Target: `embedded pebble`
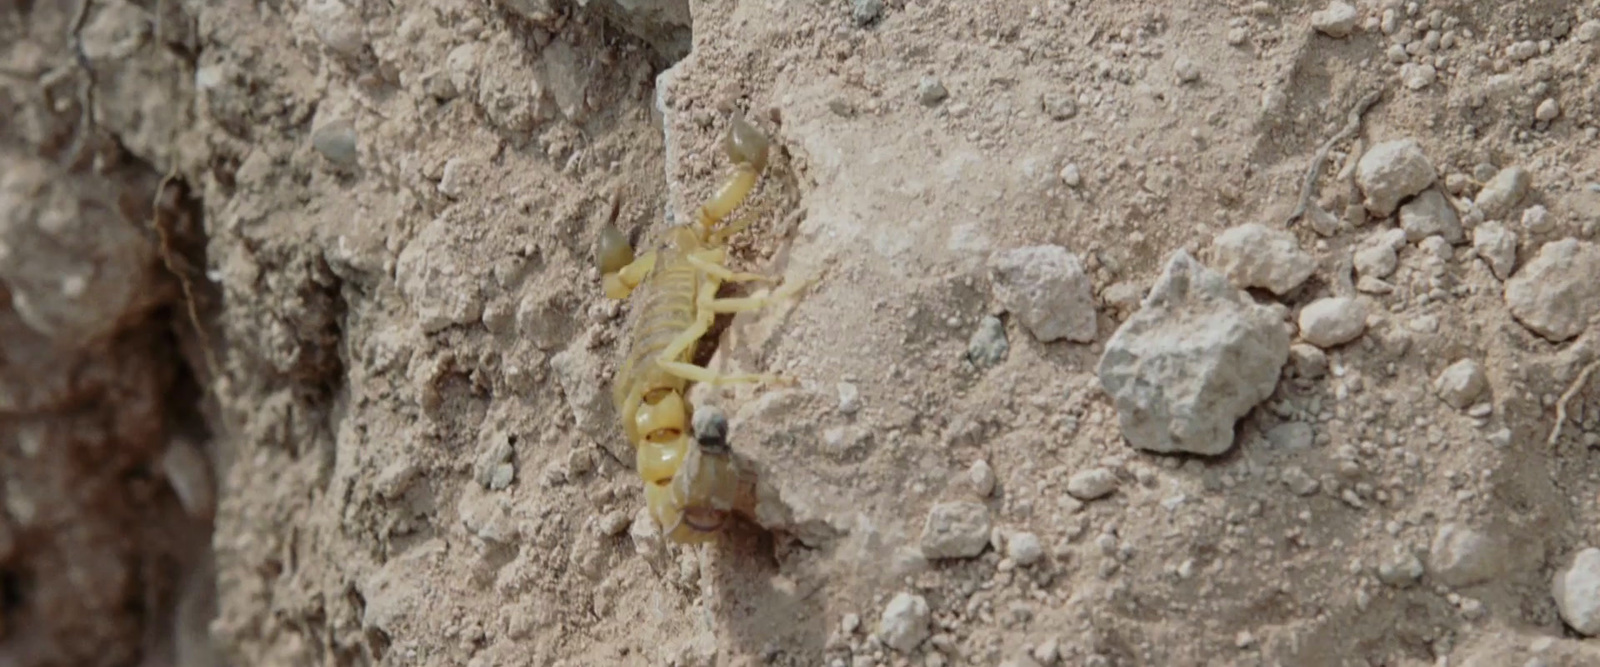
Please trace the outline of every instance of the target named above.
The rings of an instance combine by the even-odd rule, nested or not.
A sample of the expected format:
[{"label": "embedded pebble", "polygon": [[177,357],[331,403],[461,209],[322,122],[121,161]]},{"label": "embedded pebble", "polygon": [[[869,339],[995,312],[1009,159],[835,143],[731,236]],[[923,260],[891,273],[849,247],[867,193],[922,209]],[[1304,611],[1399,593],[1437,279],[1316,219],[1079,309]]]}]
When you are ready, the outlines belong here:
[{"label": "embedded pebble", "polygon": [[1304,497],[1316,493],[1320,485],[1318,481],[1298,466],[1289,466],[1283,470],[1280,476],[1280,480],[1291,493]]},{"label": "embedded pebble", "polygon": [[936,106],[948,97],[948,91],[938,78],[932,77],[924,77],[919,81],[917,92],[919,102],[925,106],[930,107]]},{"label": "embedded pebble", "polygon": [[1067,493],[1075,498],[1085,501],[1094,500],[1105,496],[1115,491],[1118,485],[1118,481],[1114,473],[1106,468],[1092,468],[1075,473],[1069,479],[1066,486]]},{"label": "embedded pebble", "polygon": [[989,497],[993,492],[996,485],[996,476],[991,466],[984,460],[980,459],[972,464],[967,473],[968,480],[976,494],[980,497]]},{"label": "embedded pebble", "polygon": [[331,162],[342,165],[351,165],[357,161],[357,136],[352,122],[341,118],[329,122],[314,130],[311,138],[314,149]]},{"label": "embedded pebble", "polygon": [[1466,240],[1465,233],[1456,210],[1438,189],[1429,188],[1400,207],[1400,224],[1408,241],[1416,242],[1433,235],[1441,236],[1451,244],[1459,244]]},{"label": "embedded pebble", "polygon": [[1200,71],[1198,65],[1193,61],[1187,58],[1179,58],[1175,63],[1174,70],[1180,83],[1191,83],[1200,80]]},{"label": "embedded pebble", "polygon": [[1435,390],[1446,403],[1459,410],[1471,406],[1488,387],[1487,377],[1479,363],[1470,359],[1462,359],[1452,364],[1439,374],[1434,383]]},{"label": "embedded pebble", "polygon": [[1331,297],[1319,299],[1303,308],[1298,319],[1301,337],[1307,342],[1322,348],[1326,348],[1345,344],[1357,338],[1364,332],[1366,326],[1367,310],[1364,300],[1351,297]]},{"label": "embedded pebble", "polygon": [[1437,173],[1423,152],[1420,144],[1415,139],[1407,138],[1379,143],[1367,151],[1357,162],[1356,177],[1359,186],[1366,197],[1365,206],[1375,217],[1383,218],[1392,214],[1402,201],[1427,189],[1437,178]]},{"label": "embedded pebble", "polygon": [[1519,166],[1511,166],[1499,171],[1483,186],[1474,202],[1488,220],[1502,220],[1514,210],[1522,201],[1531,187],[1531,174],[1525,169]]},{"label": "embedded pebble", "polygon": [[1290,346],[1289,363],[1296,377],[1315,379],[1323,377],[1328,372],[1328,361],[1326,353],[1316,346],[1303,343],[1296,343]]},{"label": "embedded pebble", "polygon": [[1514,318],[1524,326],[1552,342],[1559,342],[1575,337],[1587,327],[1590,319],[1600,312],[1600,279],[1600,245],[1570,238],[1544,244],[1534,258],[1505,283],[1504,299]]},{"label": "embedded pebble", "polygon": [[1009,349],[1003,322],[999,318],[989,315],[982,318],[979,322],[978,327],[969,340],[967,351],[967,359],[980,369],[992,367],[999,364],[1005,357]]},{"label": "embedded pebble", "polygon": [[1400,75],[1402,83],[1407,89],[1415,91],[1423,89],[1434,83],[1437,78],[1437,71],[1432,65],[1411,63],[1406,63],[1400,67]]},{"label": "embedded pebble", "polygon": [[861,404],[859,390],[855,384],[848,382],[841,382],[836,385],[839,401],[838,409],[841,414],[852,415],[859,411]]},{"label": "embedded pebble", "polygon": [[1011,535],[1006,542],[1007,556],[1019,566],[1028,567],[1038,562],[1043,554],[1043,548],[1040,540],[1036,534],[1029,532],[1019,532]]},{"label": "embedded pebble", "polygon": [[1389,276],[1395,271],[1398,265],[1398,257],[1395,249],[1387,244],[1377,244],[1358,250],[1353,257],[1353,265],[1358,274],[1364,277],[1369,277],[1381,279]]},{"label": "embedded pebble", "polygon": [[1521,221],[1523,228],[1532,234],[1541,234],[1550,232],[1554,229],[1555,221],[1544,206],[1536,204],[1529,207],[1522,212]]},{"label": "embedded pebble", "polygon": [[1060,171],[1060,177],[1064,184],[1071,188],[1075,189],[1081,186],[1082,180],[1080,169],[1076,163],[1069,163]]},{"label": "embedded pebble", "polygon": [[1578,552],[1574,555],[1570,565],[1558,571],[1552,580],[1552,591],[1559,613],[1564,621],[1580,634],[1587,636],[1600,635],[1600,549],[1589,547]]},{"label": "embedded pebble", "polygon": [[1273,392],[1289,353],[1289,337],[1282,324],[1282,307],[1259,305],[1222,275],[1203,266],[1182,249],[1171,255],[1164,270],[1139,309],[1110,338],[1096,368],[1102,387],[1113,399],[1124,438],[1135,448],[1161,453],[1177,451],[1215,456],[1228,450],[1233,444],[1235,422]]},{"label": "embedded pebble", "polygon": [[366,41],[363,33],[365,24],[358,13],[339,0],[309,0],[303,8],[310,18],[309,23],[318,39],[331,50],[348,57],[356,57],[362,54]]},{"label": "embedded pebble", "polygon": [[1300,450],[1309,449],[1314,442],[1315,432],[1312,425],[1301,421],[1290,421],[1275,426],[1267,432],[1267,438],[1274,448],[1285,450]]},{"label": "embedded pebble", "polygon": [[1324,9],[1312,13],[1311,18],[1312,28],[1332,38],[1341,39],[1352,34],[1357,24],[1358,14],[1356,8],[1346,3],[1336,1],[1331,3]]},{"label": "embedded pebble", "polygon": [[1574,33],[1575,38],[1580,42],[1587,43],[1600,40],[1600,20],[1592,19],[1584,22],[1578,26]]},{"label": "embedded pebble", "polygon": [[924,556],[931,559],[971,558],[980,555],[989,543],[991,523],[988,507],[980,503],[967,501],[954,501],[935,504],[928,515],[920,539],[920,547]]},{"label": "embedded pebble", "polygon": [[1517,240],[1515,233],[1508,230],[1498,222],[1489,221],[1480,224],[1473,231],[1473,244],[1476,254],[1486,262],[1496,278],[1504,281],[1513,273],[1516,262]]},{"label": "embedded pebble", "polygon": [[1236,286],[1246,288],[1264,288],[1280,296],[1302,284],[1316,270],[1316,261],[1310,254],[1301,249],[1295,237],[1287,231],[1271,229],[1257,223],[1249,223],[1225,230],[1213,240],[1213,252],[1220,271],[1229,277]]},{"label": "embedded pebble", "polygon": [[1077,256],[1060,246],[1043,245],[1017,248],[994,253],[989,260],[989,267],[995,277],[993,288],[995,299],[1008,311],[1014,313],[1025,328],[1040,342],[1051,342],[1062,339],[1083,343],[1094,342],[1097,332],[1097,320],[1091,284]]},{"label": "embedded pebble", "polygon": [[1467,586],[1485,582],[1500,574],[1504,567],[1504,550],[1497,541],[1477,530],[1454,523],[1448,523],[1439,527],[1429,551],[1428,569],[1438,581],[1452,587]]},{"label": "embedded pebble", "polygon": [[1426,572],[1420,559],[1408,550],[1397,550],[1390,559],[1379,564],[1377,574],[1380,581],[1391,586],[1403,588],[1412,585]]},{"label": "embedded pebble", "polygon": [[1535,111],[1535,117],[1537,121],[1548,122],[1554,120],[1561,115],[1561,109],[1558,102],[1554,99],[1547,98],[1538,105]]},{"label": "embedded pebble", "polygon": [[929,637],[930,608],[925,598],[919,595],[903,592],[895,595],[885,607],[881,617],[877,634],[884,644],[902,653],[909,653]]}]

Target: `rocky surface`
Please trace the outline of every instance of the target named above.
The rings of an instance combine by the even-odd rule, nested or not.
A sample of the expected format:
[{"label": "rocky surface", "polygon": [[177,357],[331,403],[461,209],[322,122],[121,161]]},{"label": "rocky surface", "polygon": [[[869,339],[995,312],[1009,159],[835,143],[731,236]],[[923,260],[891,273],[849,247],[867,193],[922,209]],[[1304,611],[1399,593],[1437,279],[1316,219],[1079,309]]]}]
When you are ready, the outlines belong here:
[{"label": "rocky surface", "polygon": [[[1600,665],[1592,612],[1600,393],[1592,304],[1600,205],[1599,9],[1593,3],[1347,2],[665,2],[230,1],[25,3],[0,15],[0,322],[0,664],[871,665],[1140,665],[1305,664],[1310,655],[1383,665]],[[592,243],[616,202],[616,224],[647,245],[709,198],[727,165],[721,134],[735,109],[775,140],[758,201],[772,206],[729,249],[733,269],[822,279],[790,305],[731,317],[705,363],[728,372],[775,370],[799,379],[795,387],[696,387],[693,400],[726,410],[731,445],[763,474],[755,516],[712,547],[672,547],[649,518],[608,396],[632,304],[601,299]],[[1319,147],[1344,128],[1357,99],[1384,92],[1317,169],[1305,222],[1287,225]]]}]

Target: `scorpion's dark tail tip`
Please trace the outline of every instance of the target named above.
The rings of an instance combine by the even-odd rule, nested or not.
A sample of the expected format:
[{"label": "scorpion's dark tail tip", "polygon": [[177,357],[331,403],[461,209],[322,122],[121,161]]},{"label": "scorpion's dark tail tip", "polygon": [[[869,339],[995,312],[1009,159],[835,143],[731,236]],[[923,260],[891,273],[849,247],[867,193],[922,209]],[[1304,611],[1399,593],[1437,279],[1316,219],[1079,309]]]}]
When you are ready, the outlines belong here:
[{"label": "scorpion's dark tail tip", "polygon": [[727,454],[731,449],[727,441],[728,427],[728,421],[726,416],[721,410],[714,406],[703,406],[695,410],[692,425],[695,435],[695,439],[702,451],[711,454]]}]

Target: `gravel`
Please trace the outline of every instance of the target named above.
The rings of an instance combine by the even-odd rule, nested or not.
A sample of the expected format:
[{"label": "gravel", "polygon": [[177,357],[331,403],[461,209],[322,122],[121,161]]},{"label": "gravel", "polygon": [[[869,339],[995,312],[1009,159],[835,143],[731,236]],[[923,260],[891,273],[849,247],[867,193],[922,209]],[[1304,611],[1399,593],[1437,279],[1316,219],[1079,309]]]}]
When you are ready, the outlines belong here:
[{"label": "gravel", "polygon": [[909,653],[930,636],[929,626],[931,615],[929,605],[923,596],[905,592],[900,592],[895,595],[885,607],[880,620],[878,635],[884,644],[902,653]]},{"label": "gravel", "polygon": [[981,318],[977,328],[969,339],[967,350],[967,359],[977,367],[981,369],[992,367],[1002,362],[1010,349],[1003,322],[997,317],[991,315]]},{"label": "gravel", "polygon": [[1106,496],[1115,491],[1118,485],[1118,481],[1114,473],[1106,468],[1092,468],[1077,472],[1069,478],[1066,487],[1067,493],[1075,498],[1085,501],[1094,500]]},{"label": "gravel", "polygon": [[1495,277],[1503,281],[1510,277],[1515,269],[1517,253],[1517,235],[1500,223],[1488,220],[1473,229],[1473,246],[1476,253],[1488,265]]},{"label": "gravel", "polygon": [[1531,174],[1525,169],[1519,166],[1512,166],[1501,170],[1492,177],[1479,192],[1474,202],[1488,220],[1504,220],[1526,196],[1531,187]]},{"label": "gravel", "polygon": [[1311,16],[1311,24],[1314,29],[1332,38],[1339,39],[1347,37],[1353,33],[1357,25],[1358,15],[1356,8],[1343,2],[1332,2],[1325,9],[1314,12]]},{"label": "gravel", "polygon": [[1311,255],[1301,249],[1295,237],[1287,231],[1270,229],[1255,222],[1228,229],[1217,236],[1213,243],[1213,251],[1219,270],[1230,278],[1235,285],[1242,288],[1263,288],[1281,296],[1303,283],[1316,270],[1316,261]]},{"label": "gravel", "polygon": [[1043,245],[1018,248],[997,252],[989,259],[989,268],[994,275],[993,292],[996,299],[1007,311],[1015,314],[1024,327],[1038,340],[1047,343],[1063,339],[1083,343],[1094,341],[1098,332],[1091,283],[1076,255],[1059,246]]},{"label": "gravel", "polygon": [[1562,619],[1576,631],[1585,636],[1600,636],[1600,549],[1589,547],[1577,552],[1569,565],[1555,574],[1552,583],[1552,592]]},{"label": "gravel", "polygon": [[920,539],[920,547],[924,556],[930,559],[949,559],[977,557],[989,545],[991,522],[988,508],[980,503],[968,501],[954,501],[935,504],[928,515]]},{"label": "gravel", "polygon": [[1458,410],[1467,408],[1475,402],[1488,387],[1487,378],[1480,364],[1470,359],[1462,359],[1450,365],[1435,379],[1434,389],[1445,402]]},{"label": "gravel", "polygon": [[1530,330],[1553,342],[1560,342],[1578,336],[1588,325],[1590,318],[1600,313],[1600,253],[1600,245],[1570,238],[1545,244],[1534,258],[1505,283],[1504,299],[1514,318]]},{"label": "gravel", "polygon": [[1466,236],[1458,214],[1443,193],[1436,189],[1430,187],[1405,204],[1400,207],[1400,224],[1408,241],[1416,242],[1433,235],[1441,236],[1451,244],[1459,244],[1465,242]]}]

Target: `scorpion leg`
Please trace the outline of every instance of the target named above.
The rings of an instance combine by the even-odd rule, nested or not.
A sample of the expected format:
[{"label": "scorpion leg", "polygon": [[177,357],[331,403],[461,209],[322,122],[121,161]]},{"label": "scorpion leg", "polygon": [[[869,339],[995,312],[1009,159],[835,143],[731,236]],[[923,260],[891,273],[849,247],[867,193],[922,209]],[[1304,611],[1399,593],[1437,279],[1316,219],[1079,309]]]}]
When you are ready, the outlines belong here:
[{"label": "scorpion leg", "polygon": [[809,285],[814,281],[799,281],[783,285],[775,292],[758,294],[751,297],[715,299],[716,284],[709,281],[703,284],[697,302],[695,322],[664,348],[657,362],[663,370],[690,381],[714,385],[745,383],[766,383],[791,384],[794,380],[773,374],[722,374],[707,368],[676,360],[682,353],[706,334],[716,314],[755,311],[790,297]]},{"label": "scorpion leg", "polygon": [[721,256],[721,249],[689,254],[686,258],[689,263],[702,272],[720,282],[775,282],[777,278],[761,274],[734,272],[719,263],[707,258],[713,254]]}]

